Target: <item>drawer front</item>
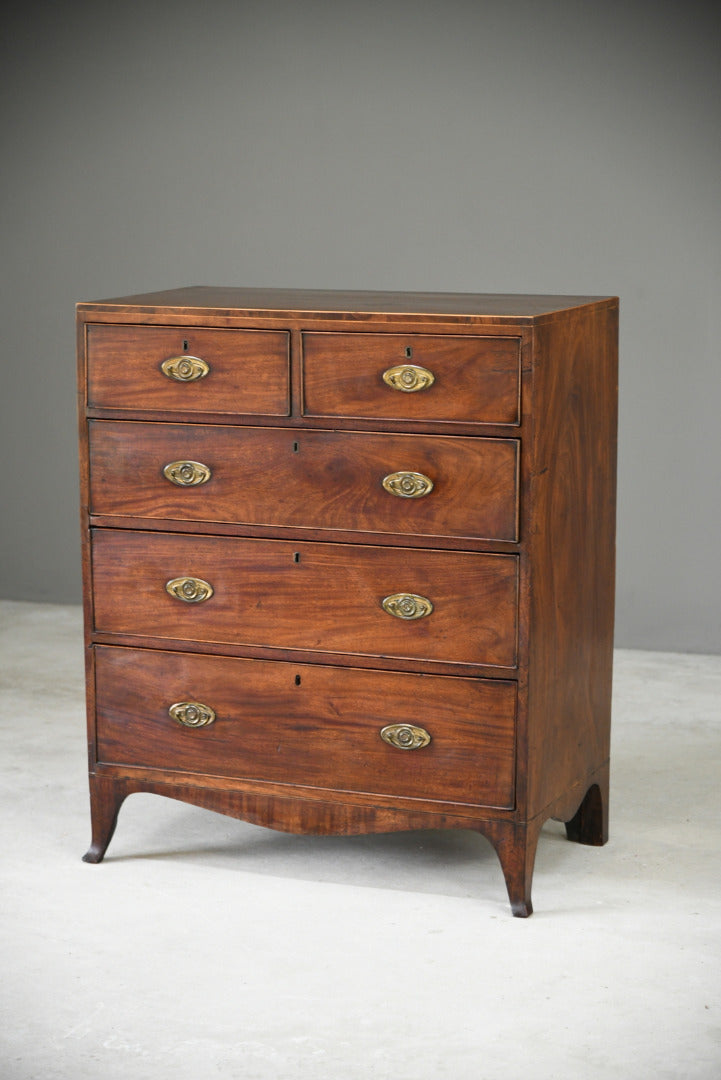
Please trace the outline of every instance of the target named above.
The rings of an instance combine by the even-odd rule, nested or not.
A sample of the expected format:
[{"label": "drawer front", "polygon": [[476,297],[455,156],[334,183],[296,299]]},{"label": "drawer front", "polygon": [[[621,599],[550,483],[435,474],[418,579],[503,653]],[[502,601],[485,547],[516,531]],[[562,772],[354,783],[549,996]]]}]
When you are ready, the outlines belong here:
[{"label": "drawer front", "polygon": [[[512,667],[516,664],[518,557],[509,555],[201,536],[94,529],[92,556],[96,631],[106,633],[332,653]],[[187,600],[170,594],[166,584],[188,578],[208,584],[213,592],[207,599],[195,599],[207,588],[188,586]],[[433,610],[424,613],[421,600],[403,599],[407,596],[429,600]]]},{"label": "drawer front", "polygon": [[[510,808],[514,800],[514,737],[516,689],[512,682],[407,674],[106,647],[96,647],[97,757],[99,762],[350,791]],[[389,723],[423,728],[431,738],[426,746],[408,751],[385,743],[379,732]],[[189,727],[169,714],[170,706],[181,705],[180,716],[192,722],[197,716],[181,709],[187,703],[205,705],[215,717],[203,727]]]},{"label": "drawer front", "polygon": [[92,324],[87,326],[87,362],[88,406],[97,408],[285,416],[290,412],[289,333],[282,331],[231,330]]},{"label": "drawer front", "polygon": [[519,423],[520,361],[520,337],[492,337],[374,334],[304,333],[303,338],[303,398],[305,415],[353,418],[381,418],[390,420],[509,424]]},{"label": "drawer front", "polygon": [[[90,421],[91,513],[102,515],[353,531],[359,532],[513,540],[517,539],[517,440],[259,428]],[[187,487],[163,475],[165,467],[181,462],[198,463],[210,472],[199,483],[192,469]],[[403,485],[425,483],[403,477],[382,483],[398,474],[417,474],[431,482],[431,491],[413,498],[402,495]],[[394,481],[402,494],[393,494]]]}]

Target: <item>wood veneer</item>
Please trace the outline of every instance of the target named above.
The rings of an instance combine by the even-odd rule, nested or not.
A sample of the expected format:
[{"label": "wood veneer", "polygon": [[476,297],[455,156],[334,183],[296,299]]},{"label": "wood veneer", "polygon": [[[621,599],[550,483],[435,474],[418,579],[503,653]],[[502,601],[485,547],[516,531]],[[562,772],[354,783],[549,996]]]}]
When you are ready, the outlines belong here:
[{"label": "wood veneer", "polygon": [[[412,419],[514,424],[519,421],[520,338],[506,337],[415,334],[343,334],[326,332],[302,334],[303,366],[303,414],[309,416],[386,418],[402,422]],[[405,392],[390,395],[382,382],[383,371],[410,362],[432,371],[434,379],[432,396]]]},{"label": "wood veneer", "polygon": [[[104,515],[196,521],[240,522],[252,525],[309,528],[358,533],[513,540],[517,539],[518,491],[518,442],[510,439],[479,439],[290,429],[91,421],[89,426],[91,511]],[[425,474],[435,486],[429,498],[397,498],[382,488],[383,478],[399,469]],[[178,488],[164,479],[163,467],[179,458],[200,461],[211,469],[211,479],[199,487]]]},{"label": "wood veneer", "polygon": [[[514,915],[530,915],[533,865],[541,824],[551,816],[565,822],[569,840],[597,845],[607,840],[613,586],[618,304],[615,298],[321,292],[193,287],[78,305],[79,397],[92,841],[86,860],[102,860],[124,798],[136,791],[153,791],[284,831],[353,833],[418,828],[472,828],[487,836],[499,855]],[[432,388],[409,395],[387,386],[381,376],[391,363],[424,365],[436,376]],[[382,599],[394,591],[433,598],[433,613],[407,622],[383,612]],[[419,499],[394,498],[381,485],[394,469],[425,473],[435,486]],[[194,384],[174,384],[161,370],[162,361],[183,354],[205,357],[210,373]],[[184,574],[207,579],[216,591],[208,601],[185,604],[164,591],[167,580]],[[211,468],[212,481],[178,489],[162,475],[168,460],[200,461]],[[168,713],[173,702],[206,700],[216,717],[206,728],[186,728]],[[385,742],[379,731],[394,725],[428,732],[430,742],[413,751]]]}]

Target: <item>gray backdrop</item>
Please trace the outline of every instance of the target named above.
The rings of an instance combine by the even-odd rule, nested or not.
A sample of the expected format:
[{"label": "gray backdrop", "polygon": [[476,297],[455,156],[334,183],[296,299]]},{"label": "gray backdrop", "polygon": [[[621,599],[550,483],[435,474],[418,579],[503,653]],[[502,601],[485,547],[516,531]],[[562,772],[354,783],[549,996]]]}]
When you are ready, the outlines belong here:
[{"label": "gray backdrop", "polygon": [[77,301],[196,283],[425,290],[620,294],[621,336],[617,643],[626,647],[721,652],[720,493],[718,419],[721,390],[717,324],[721,279],[719,8],[718,4],[572,2],[340,0],[42,3],[25,1],[5,15],[2,68],[2,307],[0,467],[2,522],[0,597],[67,602],[79,599],[73,303]]}]

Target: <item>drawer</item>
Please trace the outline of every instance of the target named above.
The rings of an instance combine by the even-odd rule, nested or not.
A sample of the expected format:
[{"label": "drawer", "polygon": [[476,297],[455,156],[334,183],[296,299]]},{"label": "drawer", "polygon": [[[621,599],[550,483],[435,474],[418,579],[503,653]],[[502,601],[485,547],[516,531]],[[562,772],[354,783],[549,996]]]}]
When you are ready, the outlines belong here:
[{"label": "drawer", "polygon": [[520,337],[482,336],[310,333],[303,333],[303,409],[307,416],[474,423],[513,424],[519,423],[520,365]]},{"label": "drawer", "polygon": [[[147,424],[125,421],[90,421],[90,509],[98,515],[353,531],[358,532],[512,540],[517,539],[517,463],[519,443],[515,440],[201,425]],[[404,483],[424,481],[396,479],[384,487],[383,480],[398,473],[415,473],[433,484],[429,492],[414,498],[392,493],[394,482],[402,493]],[[206,467],[208,475],[190,467],[188,487],[164,475],[166,466],[186,462]]]},{"label": "drawer", "polygon": [[[92,556],[96,632],[318,652],[514,667],[516,660],[517,614],[517,556],[510,555],[267,540],[102,529],[94,530]],[[187,601],[169,594],[166,583],[188,578],[207,583],[213,590],[208,599],[196,599],[191,586]],[[402,594],[429,600],[433,610],[424,614],[421,601],[384,601]]]},{"label": "drawer", "polygon": [[[108,765],[133,766],[293,785],[511,808],[514,801],[514,741],[516,689],[512,682],[405,674],[109,647],[96,647],[97,761]],[[385,743],[379,732],[390,723],[424,728],[431,740],[421,748],[407,750]],[[207,706],[215,716],[205,727],[189,727],[169,714],[169,707],[191,702]],[[196,717],[180,709],[180,717],[193,721]]]},{"label": "drawer", "polygon": [[92,324],[87,326],[87,382],[89,407],[132,410],[161,410],[231,414],[287,416],[290,410],[289,335],[286,331],[273,331]]}]

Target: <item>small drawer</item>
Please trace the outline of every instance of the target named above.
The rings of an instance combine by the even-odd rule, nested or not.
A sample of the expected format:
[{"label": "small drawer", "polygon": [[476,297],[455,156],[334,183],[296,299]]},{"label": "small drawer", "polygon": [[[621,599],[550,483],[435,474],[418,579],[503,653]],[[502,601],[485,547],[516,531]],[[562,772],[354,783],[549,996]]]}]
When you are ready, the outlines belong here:
[{"label": "small drawer", "polygon": [[511,555],[268,540],[98,529],[94,530],[92,554],[96,631],[104,633],[374,657],[379,656],[470,665],[490,665],[512,668],[516,665],[518,559]]},{"label": "small drawer", "polygon": [[94,515],[215,522],[382,534],[517,540],[518,440],[228,426],[160,424],[99,420],[90,422],[90,509]]},{"label": "small drawer", "polygon": [[[99,763],[347,791],[507,808],[514,805],[514,745],[516,690],[514,682],[408,674],[96,646],[97,758]],[[380,731],[396,724],[396,746],[384,741]],[[424,745],[413,745],[413,729],[422,729],[430,738]]]},{"label": "small drawer", "polygon": [[480,336],[312,333],[303,333],[303,409],[306,416],[385,419],[389,420],[501,424],[519,424],[520,337]]},{"label": "small drawer", "polygon": [[246,415],[288,416],[290,410],[289,335],[286,331],[197,329],[190,327],[167,327],[91,324],[87,328],[87,382],[89,407],[143,411],[197,412]]}]

